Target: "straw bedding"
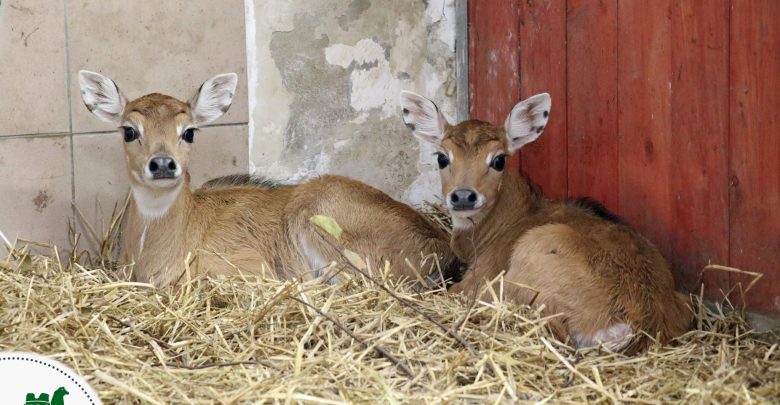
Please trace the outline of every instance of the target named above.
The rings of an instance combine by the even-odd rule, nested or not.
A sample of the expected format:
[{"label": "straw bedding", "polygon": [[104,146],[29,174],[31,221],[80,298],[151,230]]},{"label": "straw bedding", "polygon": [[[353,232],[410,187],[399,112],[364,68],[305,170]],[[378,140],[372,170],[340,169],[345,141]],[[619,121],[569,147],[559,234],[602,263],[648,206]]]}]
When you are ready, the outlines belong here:
[{"label": "straw bedding", "polygon": [[[349,280],[336,286],[315,282],[297,283],[245,277],[214,279],[190,278],[176,291],[127,282],[107,260],[62,261],[56,248],[19,243],[0,265],[0,351],[34,351],[60,360],[87,378],[105,403],[246,403],[265,402],[340,403],[491,403],[539,402],[562,403],[604,402],[769,403],[780,401],[780,355],[774,335],[751,333],[739,311],[704,305],[695,297],[696,327],[670,347],[655,346],[643,354],[629,357],[599,349],[577,352],[551,337],[538,313],[529,307],[507,304],[471,303],[468,297],[449,295],[442,291],[418,294],[406,284],[385,280],[382,269],[368,269],[369,279],[344,263],[333,265]],[[500,299],[500,280],[491,288]]]}]

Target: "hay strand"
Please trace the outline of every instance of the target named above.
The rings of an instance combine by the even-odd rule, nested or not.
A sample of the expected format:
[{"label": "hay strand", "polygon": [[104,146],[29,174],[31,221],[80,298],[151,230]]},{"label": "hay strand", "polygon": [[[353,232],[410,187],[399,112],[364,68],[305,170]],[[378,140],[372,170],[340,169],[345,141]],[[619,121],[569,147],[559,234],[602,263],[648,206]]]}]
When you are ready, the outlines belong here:
[{"label": "hay strand", "polygon": [[[489,303],[441,291],[415,292],[410,283],[399,283],[344,262],[329,266],[327,278],[342,270],[343,282],[334,286],[321,281],[291,282],[246,275],[209,279],[186,272],[179,290],[157,289],[148,284],[129,282],[110,257],[79,255],[63,262],[56,246],[18,240],[0,266],[0,351],[34,351],[60,360],[86,377],[105,403],[242,403],[275,402],[336,404],[345,403],[511,403],[522,402],[577,403],[780,403],[780,341],[775,333],[755,333],[745,321],[745,314],[728,301],[706,305],[699,294],[691,297],[696,327],[669,346],[653,345],[647,352],[631,357],[599,348],[576,351],[554,338],[545,326],[551,317],[541,317],[535,308],[502,302],[503,279],[485,287],[495,300]],[[102,253],[113,251],[114,242],[104,241],[99,245]],[[112,238],[118,233],[110,229],[97,235]],[[731,271],[713,265],[707,271]],[[195,257],[181,264],[185,271]]]}]

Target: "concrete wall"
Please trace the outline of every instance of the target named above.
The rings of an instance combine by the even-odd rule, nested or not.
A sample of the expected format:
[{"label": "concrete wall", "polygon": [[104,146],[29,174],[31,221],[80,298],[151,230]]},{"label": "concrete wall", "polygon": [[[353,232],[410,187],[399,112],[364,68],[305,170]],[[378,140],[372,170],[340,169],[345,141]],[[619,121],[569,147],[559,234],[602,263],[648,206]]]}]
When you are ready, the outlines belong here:
[{"label": "concrete wall", "polygon": [[295,182],[324,173],[336,173],[358,178],[412,204],[432,199],[439,187],[432,156],[433,150],[428,147],[421,148],[404,126],[399,114],[398,95],[401,89],[413,90],[435,98],[446,115],[455,118],[458,89],[455,63],[456,9],[454,0],[323,0],[319,1],[256,0],[247,2],[247,25],[249,62],[250,158],[256,173]]}]

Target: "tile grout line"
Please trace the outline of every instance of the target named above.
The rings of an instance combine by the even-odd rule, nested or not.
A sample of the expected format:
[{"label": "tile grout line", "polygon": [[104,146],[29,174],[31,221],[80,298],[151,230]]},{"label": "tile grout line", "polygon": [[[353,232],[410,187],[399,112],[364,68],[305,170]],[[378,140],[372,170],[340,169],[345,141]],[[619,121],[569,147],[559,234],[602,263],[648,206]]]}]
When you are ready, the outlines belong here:
[{"label": "tile grout line", "polygon": [[212,124],[206,125],[199,127],[202,129],[220,127],[238,126],[241,125],[248,125],[248,122],[236,122],[234,123],[226,123]]},{"label": "tile grout line", "polygon": [[[112,129],[97,131],[74,132],[70,131],[60,132],[38,133],[12,134],[4,135],[0,135],[0,140],[22,138],[37,138],[60,137],[72,135],[74,137],[85,135],[108,134],[114,133],[116,131]],[[249,124],[246,122],[237,122],[233,123],[213,124],[201,126],[200,128],[203,129],[239,126],[243,126]]]},{"label": "tile grout line", "polygon": [[[199,127],[200,129],[204,129],[226,127],[243,126],[248,125],[248,122],[236,122],[234,123],[210,124]],[[104,130],[92,131],[76,132],[71,134],[75,137],[85,135],[108,134],[116,133],[116,129],[108,129]]]},{"label": "tile grout line", "polygon": [[70,158],[71,180],[71,216],[74,229],[75,230],[76,211],[75,206],[75,197],[76,193],[75,180],[75,150],[73,131],[73,113],[71,97],[70,93],[71,89],[70,61],[69,52],[69,34],[68,13],[67,0],[63,0],[63,9],[65,48],[66,96],[68,108],[69,131],[70,143]]},{"label": "tile grout line", "polygon": [[257,29],[254,2],[253,0],[244,0],[244,23],[245,45],[246,72],[247,90],[247,122],[246,153],[248,161],[246,168],[249,173],[254,173],[256,169],[252,157],[254,147],[255,121],[253,116],[256,105],[258,74],[258,66],[256,39],[256,33]]},{"label": "tile grout line", "polygon": [[50,133],[34,133],[20,134],[0,135],[0,140],[12,139],[27,138],[40,138],[61,137],[70,135],[70,132],[52,132]]}]

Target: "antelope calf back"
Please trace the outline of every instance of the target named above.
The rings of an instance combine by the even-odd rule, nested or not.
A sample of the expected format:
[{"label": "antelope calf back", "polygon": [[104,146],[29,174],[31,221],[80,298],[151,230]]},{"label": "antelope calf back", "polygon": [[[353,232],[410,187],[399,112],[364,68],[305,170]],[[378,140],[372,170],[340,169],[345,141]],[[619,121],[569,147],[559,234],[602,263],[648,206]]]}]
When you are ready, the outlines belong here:
[{"label": "antelope calf back", "polygon": [[432,101],[413,93],[403,92],[400,97],[404,120],[418,138],[436,145],[443,194],[455,228],[451,241],[452,251],[470,266],[462,281],[451,289],[455,292],[479,288],[505,270],[504,285],[506,297],[523,303],[544,304],[546,314],[562,314],[551,322],[552,329],[562,339],[570,339],[579,348],[602,343],[613,349],[636,350],[650,342],[646,339],[631,337],[642,331],[666,341],[685,332],[692,318],[682,295],[675,292],[674,282],[668,264],[654,245],[595,201],[586,199],[566,202],[549,202],[519,171],[506,169],[507,160],[523,146],[535,140],[543,133],[550,114],[551,100],[548,94],[539,94],[517,104],[507,118],[503,128],[473,119],[451,126]]},{"label": "antelope calf back", "polygon": [[[275,185],[256,181],[248,176],[234,176],[218,180],[196,191],[191,191],[188,170],[190,154],[200,126],[210,123],[226,112],[232,103],[237,81],[236,74],[222,74],[206,80],[187,103],[166,95],[153,93],[128,102],[113,80],[93,72],[81,71],[79,76],[82,98],[88,109],[98,117],[117,126],[123,143],[131,196],[121,235],[120,263],[132,266],[132,279],[161,286],[175,284],[184,273],[184,262],[189,253],[198,257],[196,269],[205,274],[260,273],[267,271],[279,278],[312,277],[340,255],[337,245],[369,256],[376,265],[389,260],[396,275],[411,277],[418,271],[425,274],[435,267],[433,260],[424,268],[410,269],[405,262],[418,263],[421,255],[437,255],[444,268],[458,264],[449,247],[446,234],[409,207],[394,200],[380,191],[357,181],[337,176],[325,176],[301,185]],[[326,240],[308,221],[315,214],[327,215],[335,219],[344,230],[340,241]]]}]

